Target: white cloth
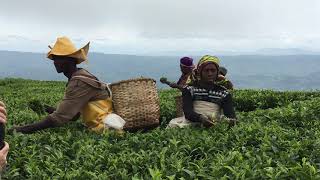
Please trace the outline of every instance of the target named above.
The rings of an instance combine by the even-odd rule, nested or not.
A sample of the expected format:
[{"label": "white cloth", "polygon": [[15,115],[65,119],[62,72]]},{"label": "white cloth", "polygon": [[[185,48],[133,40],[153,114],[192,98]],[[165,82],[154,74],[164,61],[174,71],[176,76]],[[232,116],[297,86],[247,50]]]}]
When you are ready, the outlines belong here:
[{"label": "white cloth", "polygon": [[[204,115],[208,117],[211,121],[216,122],[220,121],[221,117],[221,110],[220,106],[214,103],[203,101],[194,101],[193,104],[194,110],[196,113]],[[201,123],[197,122],[193,122],[187,119],[183,116],[171,120],[168,125],[167,128],[177,128],[175,127],[183,128],[183,127],[199,125]]]},{"label": "white cloth", "polygon": [[115,129],[120,130],[122,130],[126,122],[118,115],[113,113],[111,113],[107,115],[103,121],[106,127]]},{"label": "white cloth", "polygon": [[193,126],[198,125],[201,123],[193,122],[188,120],[183,116],[181,117],[179,117],[171,120],[168,125],[167,128],[177,128],[177,127],[181,128],[189,126]]},{"label": "white cloth", "polygon": [[194,111],[199,114],[201,114],[209,118],[209,120],[213,121],[214,122],[220,121],[221,111],[221,109],[219,105],[217,104],[205,101],[194,101],[193,103]]}]

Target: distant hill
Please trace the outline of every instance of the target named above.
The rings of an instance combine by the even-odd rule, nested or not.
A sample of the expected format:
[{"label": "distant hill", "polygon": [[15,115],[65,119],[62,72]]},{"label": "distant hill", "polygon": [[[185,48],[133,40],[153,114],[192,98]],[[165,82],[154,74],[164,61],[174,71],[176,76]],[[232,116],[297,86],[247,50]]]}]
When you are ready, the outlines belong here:
[{"label": "distant hill", "polygon": [[[227,67],[229,71],[228,76],[234,83],[237,88],[261,88],[289,90],[320,89],[320,55],[280,55],[276,56],[258,55],[239,55],[235,56],[220,56],[221,64]],[[109,82],[114,82],[120,80],[143,76],[150,77],[158,80],[161,76],[165,76],[172,80],[177,80],[179,76],[179,57],[175,56],[145,56],[123,55],[95,53],[89,54],[89,63],[81,66],[89,70],[102,80]],[[51,61],[46,58],[45,54],[37,53],[0,51],[0,78],[11,77],[18,77],[27,79],[44,80],[66,80],[64,76],[56,73]],[[192,57],[197,61],[198,57]],[[158,83],[160,87],[164,87]]]}]

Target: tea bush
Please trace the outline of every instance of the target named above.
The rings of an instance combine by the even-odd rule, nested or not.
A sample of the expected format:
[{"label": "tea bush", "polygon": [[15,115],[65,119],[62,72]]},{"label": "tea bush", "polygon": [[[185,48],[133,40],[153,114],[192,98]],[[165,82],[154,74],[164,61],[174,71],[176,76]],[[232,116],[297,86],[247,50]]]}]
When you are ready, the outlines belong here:
[{"label": "tea bush", "polygon": [[[175,104],[174,97],[180,94],[174,90],[163,90],[159,92],[161,111],[161,127],[145,133],[126,133],[122,136],[111,131],[103,134],[96,134],[87,130],[80,121],[68,123],[65,127],[50,129],[27,135],[16,133],[5,136],[10,145],[10,152],[8,156],[8,167],[2,178],[13,179],[172,179],[320,179],[320,93],[316,91],[310,92],[279,92],[268,90],[237,90],[233,92],[239,123],[230,130],[224,121],[209,129],[194,128],[176,129],[165,129],[166,122],[175,117]],[[55,106],[62,97],[65,86],[64,82],[37,81],[18,79],[5,79],[0,81],[0,99],[6,103],[9,114],[7,128],[40,120],[45,116],[43,109],[44,104]],[[30,108],[37,109],[38,114]]]}]

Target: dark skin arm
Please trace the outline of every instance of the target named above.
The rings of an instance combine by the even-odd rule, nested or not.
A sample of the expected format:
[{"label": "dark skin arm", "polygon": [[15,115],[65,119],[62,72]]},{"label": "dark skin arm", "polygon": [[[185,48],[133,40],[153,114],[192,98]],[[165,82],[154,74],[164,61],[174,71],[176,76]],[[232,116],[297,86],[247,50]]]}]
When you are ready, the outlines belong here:
[{"label": "dark skin arm", "polygon": [[171,88],[175,88],[180,90],[181,92],[183,89],[184,88],[176,83],[173,83],[167,80],[167,78],[161,78],[160,81],[161,83],[169,85]]},{"label": "dark skin arm", "polygon": [[222,104],[222,108],[224,111],[226,117],[229,118],[230,122],[229,120],[229,127],[231,127],[235,125],[236,125],[237,120],[233,104],[232,96],[230,93],[224,100]]},{"label": "dark skin arm", "polygon": [[[61,124],[59,124],[55,121],[49,116],[47,116],[42,120],[38,122],[33,123],[28,125],[16,127],[14,127],[8,132],[13,132],[11,131],[15,130],[18,132],[25,133],[23,134],[28,134],[41,130],[49,128],[52,128],[61,126]],[[53,107],[52,107],[45,105],[45,111],[49,114],[53,113],[56,109]],[[74,121],[78,119],[79,119],[80,115],[80,112],[76,114],[70,121]]]},{"label": "dark skin arm", "polygon": [[183,108],[185,115],[186,118],[191,121],[196,122],[201,122],[201,124],[205,127],[209,127],[213,126],[213,122],[209,120],[210,119],[206,116],[202,114],[199,114],[195,112],[194,113],[193,104],[192,98],[190,92],[186,89],[184,89],[182,93],[183,99]]},{"label": "dark skin arm", "polygon": [[[9,131],[17,130],[15,131],[23,133],[25,134],[28,134],[41,130],[49,128],[59,127],[61,125],[57,123],[57,122],[50,118],[50,116],[47,116],[42,120],[38,122],[31,124],[23,126],[17,127],[15,127]],[[80,117],[80,113],[79,112],[76,116],[75,115],[71,121],[75,121],[76,120]]]},{"label": "dark skin arm", "polygon": [[40,130],[48,128],[58,127],[60,125],[58,124],[48,116],[42,120],[38,122],[23,126],[15,127],[9,130],[9,134],[10,133],[15,130],[18,132],[24,133],[25,134],[29,134],[34,132]]}]

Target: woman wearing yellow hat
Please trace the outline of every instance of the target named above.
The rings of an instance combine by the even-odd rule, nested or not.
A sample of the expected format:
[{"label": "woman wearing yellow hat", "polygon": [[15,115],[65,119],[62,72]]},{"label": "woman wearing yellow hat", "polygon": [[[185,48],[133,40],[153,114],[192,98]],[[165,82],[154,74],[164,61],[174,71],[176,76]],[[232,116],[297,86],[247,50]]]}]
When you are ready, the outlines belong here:
[{"label": "woman wearing yellow hat", "polygon": [[171,120],[168,127],[182,127],[192,125],[201,125],[205,127],[209,127],[213,125],[220,120],[221,116],[221,110],[223,110],[224,114],[228,119],[231,126],[235,125],[236,118],[231,95],[225,88],[216,84],[215,81],[217,80],[219,69],[219,60],[216,56],[205,55],[200,59],[195,71],[195,78],[194,82],[190,85],[183,89],[182,93],[183,103],[183,110],[186,117],[181,117]]},{"label": "woman wearing yellow hat", "polygon": [[[107,86],[86,70],[81,68],[77,68],[77,64],[87,60],[87,56],[89,48],[89,43],[80,49],[76,49],[72,42],[66,37],[59,37],[52,49],[48,52],[47,57],[52,60],[58,73],[63,73],[68,79],[68,81],[64,96],[61,102],[56,109],[44,119],[42,121],[27,125],[13,128],[18,132],[28,133],[47,128],[56,127],[68,122],[79,117],[79,113],[82,112],[83,118],[86,126],[95,131],[100,131],[104,129],[104,123],[102,122],[103,116],[111,112],[112,106],[110,96],[111,96],[111,92]],[[90,112],[90,102],[94,102],[101,108],[97,108],[103,112]],[[87,117],[91,118],[89,121]]]}]

